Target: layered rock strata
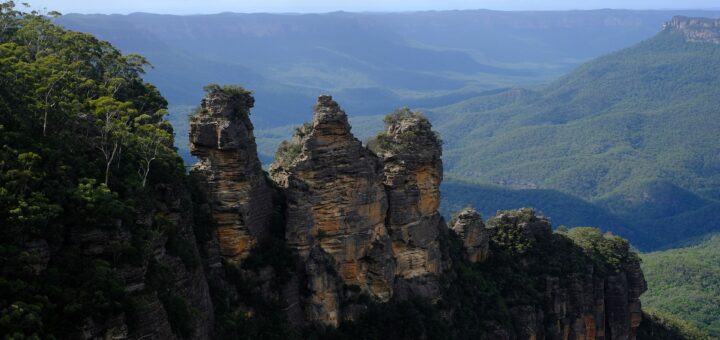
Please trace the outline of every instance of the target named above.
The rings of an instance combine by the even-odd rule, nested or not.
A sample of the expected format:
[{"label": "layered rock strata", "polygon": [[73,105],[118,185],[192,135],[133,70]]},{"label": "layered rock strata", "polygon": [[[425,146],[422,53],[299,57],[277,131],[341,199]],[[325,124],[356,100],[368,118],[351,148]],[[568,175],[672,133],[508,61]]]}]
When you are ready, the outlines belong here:
[{"label": "layered rock strata", "polygon": [[479,213],[470,207],[462,210],[455,216],[455,220],[450,227],[462,240],[467,260],[473,263],[482,262],[489,256],[489,242],[491,231],[486,228]]},{"label": "layered rock strata", "polygon": [[191,170],[192,175],[200,181],[209,201],[214,219],[217,224],[217,232],[221,254],[231,262],[239,262],[258,241],[267,237],[269,218],[272,211],[272,193],[266,181],[258,158],[252,123],[249,118],[249,113],[254,104],[254,98],[247,92],[240,89],[228,89],[216,88],[208,92],[196,114],[190,118],[190,149],[192,154],[200,159]]},{"label": "layered rock strata", "polygon": [[700,18],[692,18],[680,16],[676,16],[670,21],[665,24],[663,29],[681,33],[687,41],[694,42],[708,42],[716,44],[720,44],[720,19]]},{"label": "layered rock strata", "polygon": [[[307,266],[310,288],[313,292],[309,310],[310,317],[335,326],[339,320],[339,305],[343,292],[338,286],[356,287],[379,301],[387,301],[392,295],[394,268],[390,239],[385,224],[387,216],[388,201],[383,184],[382,163],[352,135],[345,112],[328,96],[321,96],[315,106],[312,124],[301,128],[292,144],[285,144],[279,151],[276,162],[270,168],[271,176],[285,192],[288,205],[287,211],[286,238],[288,245],[298,250],[301,257],[308,259]],[[341,279],[340,285],[332,281],[335,275]]]},{"label": "layered rock strata", "polygon": [[393,255],[397,261],[396,274],[399,278],[408,279],[439,273],[443,270],[442,256],[439,245],[440,232],[446,227],[438,211],[440,200],[439,186],[442,180],[443,172],[441,156],[442,150],[440,141],[426,118],[407,109],[402,109],[385,117],[386,131],[378,136],[376,141],[371,143],[382,159],[384,167],[384,181],[389,203],[387,226],[391,236]]},{"label": "layered rock strata", "polygon": [[[442,245],[446,243],[449,229],[462,240],[464,260],[475,267],[494,261],[493,241],[500,228],[509,226],[517,233],[508,235],[549,250],[558,236],[553,234],[549,221],[530,209],[499,213],[485,225],[477,212],[471,209],[462,210],[450,226],[446,226],[438,211],[442,178],[441,143],[425,117],[408,110],[400,110],[386,118],[386,130],[364,146],[353,135],[345,113],[330,96],[321,96],[316,104],[312,122],[298,128],[292,141],[282,143],[270,171],[271,179],[279,186],[285,209],[284,242],[299,255],[297,266],[302,272],[288,280],[276,294],[258,277],[264,295],[282,297],[291,323],[301,326],[314,322],[336,326],[361,314],[368,307],[357,297],[365,295],[377,303],[419,296],[433,302],[442,298],[441,277],[444,270],[453,268]],[[205,100],[191,127],[193,153],[202,159],[192,172],[205,186],[212,214],[218,222],[217,241],[221,250],[219,255],[206,251],[212,259],[208,271],[219,270],[219,257],[231,262],[241,260],[251,247],[267,235],[267,219],[272,204],[271,189],[264,183],[246,110],[252,106],[251,97],[231,98],[211,94]],[[536,277],[539,300],[525,301],[508,300],[509,324],[497,324],[489,330],[499,339],[632,339],[641,319],[639,297],[646,288],[639,265],[633,261],[611,274],[598,273],[589,262],[586,268],[560,274],[544,271]],[[538,261],[520,251],[511,258],[521,271],[534,272]],[[461,306],[446,306],[448,315]]]}]

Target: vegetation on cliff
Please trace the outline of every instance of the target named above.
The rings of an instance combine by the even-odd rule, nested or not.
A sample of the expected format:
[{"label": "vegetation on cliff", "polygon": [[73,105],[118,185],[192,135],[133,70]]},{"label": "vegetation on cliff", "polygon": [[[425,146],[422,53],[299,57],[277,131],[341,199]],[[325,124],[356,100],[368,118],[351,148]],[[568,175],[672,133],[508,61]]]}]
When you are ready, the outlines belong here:
[{"label": "vegetation on cliff", "polygon": [[[357,320],[343,323],[336,329],[327,329],[316,335],[321,339],[345,338],[350,339],[470,339],[474,338],[483,339],[503,338],[503,333],[495,333],[505,329],[522,339],[522,329],[536,327],[529,322],[525,324],[515,317],[521,317],[523,313],[512,312],[527,306],[537,306],[549,317],[554,316],[554,309],[546,303],[547,277],[558,277],[561,282],[573,282],[584,275],[592,275],[595,268],[595,277],[602,278],[624,271],[625,266],[636,264],[638,259],[628,246],[627,242],[613,235],[605,234],[594,228],[582,228],[553,233],[549,233],[549,225],[530,208],[499,213],[489,225],[491,229],[497,229],[490,243],[492,255],[483,263],[471,263],[466,260],[461,240],[453,233],[446,235],[443,241],[453,264],[444,274],[442,297],[436,304],[415,300],[406,301],[394,299],[385,304],[371,304],[369,309]],[[548,332],[553,328],[549,323],[546,330],[537,329],[536,332]],[[618,250],[618,254],[608,253],[608,249]],[[578,308],[568,304],[568,308]]]},{"label": "vegetation on cliff", "polygon": [[638,330],[637,338],[641,340],[676,340],[680,339],[685,340],[708,340],[713,339],[693,324],[674,315],[651,308],[643,312],[643,322]]},{"label": "vegetation on cliff", "polygon": [[[134,308],[117,271],[121,266],[142,263],[149,258],[150,244],[170,231],[160,216],[147,226],[136,222],[139,213],[153,210],[162,194],[160,188],[183,179],[183,164],[172,147],[172,128],[163,120],[167,103],[154,87],[142,81],[141,76],[147,64],[144,58],[134,55],[123,55],[109,44],[98,40],[89,34],[68,31],[54,25],[42,13],[18,11],[12,2],[2,2],[0,6],[0,226],[0,333],[13,338],[69,338],[90,320],[101,321]],[[111,250],[95,256],[74,238],[93,230],[122,233],[129,231],[130,242],[107,245]]]}]

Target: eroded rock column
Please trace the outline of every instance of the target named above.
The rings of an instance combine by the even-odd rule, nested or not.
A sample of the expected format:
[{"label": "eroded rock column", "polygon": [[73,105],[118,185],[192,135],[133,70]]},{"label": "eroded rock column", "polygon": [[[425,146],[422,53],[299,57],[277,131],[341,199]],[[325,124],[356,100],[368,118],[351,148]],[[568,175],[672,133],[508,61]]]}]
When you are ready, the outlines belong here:
[{"label": "eroded rock column", "polygon": [[441,155],[442,151],[441,142],[428,121],[424,116],[406,109],[402,109],[385,117],[386,131],[370,142],[370,146],[384,160],[384,182],[388,196],[389,206],[387,225],[392,241],[392,250],[397,262],[396,275],[403,279],[411,279],[439,273],[443,270],[442,256],[439,245],[440,233],[445,225],[438,211],[440,200],[440,192],[439,188],[443,175]]},{"label": "eroded rock column", "polygon": [[309,282],[312,293],[309,317],[337,326],[342,292],[330,278],[335,275],[341,279],[344,285],[368,294],[379,301],[387,301],[392,295],[394,265],[385,223],[387,207],[387,199],[383,185],[382,165],[379,159],[363,146],[351,133],[346,114],[330,96],[320,96],[316,105],[312,123],[299,128],[292,142],[281,144],[275,163],[270,168],[271,177],[284,189],[288,205],[287,214],[286,241],[307,261],[308,276],[314,278]]},{"label": "eroded rock column", "polygon": [[210,203],[213,216],[217,224],[218,239],[222,256],[231,262],[237,262],[248,255],[251,248],[254,244],[268,236],[268,223],[272,208],[271,191],[265,180],[257,152],[252,123],[249,118],[249,113],[254,103],[254,98],[246,91],[240,88],[225,88],[217,87],[210,90],[204,98],[198,111],[190,120],[190,149],[192,154],[199,158],[199,162],[192,167],[191,174],[200,181]]}]

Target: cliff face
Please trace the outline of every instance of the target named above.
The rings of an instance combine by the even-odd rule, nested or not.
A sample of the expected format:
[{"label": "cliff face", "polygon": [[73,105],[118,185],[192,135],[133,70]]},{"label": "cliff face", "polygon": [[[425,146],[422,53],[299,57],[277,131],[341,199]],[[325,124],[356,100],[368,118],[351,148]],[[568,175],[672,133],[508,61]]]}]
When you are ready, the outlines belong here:
[{"label": "cliff face", "polygon": [[311,126],[307,126],[295,136],[296,140],[284,152],[291,152],[296,148],[294,158],[273,164],[270,171],[273,179],[282,187],[287,199],[287,209],[286,240],[288,245],[296,249],[302,257],[308,260],[306,267],[312,293],[309,315],[310,319],[336,325],[341,317],[339,311],[343,294],[342,285],[352,286],[380,301],[386,301],[392,296],[394,261],[391,255],[390,241],[385,223],[387,216],[388,200],[383,186],[382,167],[380,160],[364,147],[351,133],[346,114],[340,108],[329,96],[321,96],[318,101]]},{"label": "cliff face", "polygon": [[[338,327],[342,321],[362,320],[372,301],[391,305],[418,298],[435,303],[443,320],[454,327],[467,327],[455,316],[468,311],[476,293],[465,292],[458,301],[452,299],[465,275],[491,275],[484,285],[472,285],[473,289],[492,289],[479,295],[501,293],[502,305],[498,312],[507,316],[483,321],[483,332],[499,339],[633,339],[641,314],[639,298],[646,288],[640,267],[625,244],[609,236],[590,234],[591,244],[609,242],[623,257],[618,267],[607,268],[593,248],[583,248],[588,235],[553,233],[549,221],[528,209],[500,213],[485,224],[479,214],[471,209],[462,210],[448,227],[438,212],[442,175],[441,142],[422,115],[403,109],[386,117],[386,130],[365,146],[353,136],[345,112],[328,96],[318,98],[312,122],[298,128],[292,141],[282,143],[270,172],[282,202],[284,234],[281,242],[297,255],[288,277],[280,268],[262,265],[249,277],[257,284],[252,293],[278,303],[296,328],[317,322]],[[247,110],[253,105],[251,96],[229,98],[226,93],[209,93],[191,124],[192,152],[202,160],[192,170],[203,186],[211,214],[218,223],[217,233],[203,246],[208,273],[222,282],[221,259],[240,268],[251,249],[270,237],[267,225],[273,205],[272,190],[265,182],[257,158]],[[256,313],[243,305],[240,289],[231,290],[242,312]],[[452,244],[459,244],[459,258],[453,252]],[[219,253],[213,256],[214,241],[218,243]],[[279,285],[272,283],[282,276],[287,276]]]},{"label": "cliff face", "polygon": [[440,233],[445,227],[438,212],[440,197],[439,187],[442,177],[441,143],[431,128],[427,119],[408,110],[401,110],[386,118],[387,131],[378,137],[376,149],[384,164],[384,182],[389,202],[389,215],[387,226],[391,234],[393,254],[397,261],[396,275],[408,279],[441,272],[443,267],[438,240]]},{"label": "cliff face", "polygon": [[720,44],[720,19],[698,18],[692,18],[680,16],[676,16],[670,21],[666,23],[664,29],[678,32],[684,35],[687,41],[694,42],[708,42],[716,44]]},{"label": "cliff face", "polygon": [[249,111],[254,103],[253,97],[243,90],[229,91],[217,89],[209,91],[202,101],[200,108],[190,121],[190,148],[193,155],[200,159],[191,171],[192,175],[199,180],[209,199],[214,219],[217,224],[217,232],[221,253],[229,261],[238,262],[249,254],[249,250],[259,241],[268,237],[268,229],[269,217],[272,212],[271,192],[265,180],[257,153],[252,124],[249,118]]},{"label": "cliff face", "polygon": [[[641,320],[640,295],[648,289],[637,259],[631,256],[613,269],[607,269],[591,260],[594,250],[582,249],[572,243],[567,243],[564,234],[554,234],[548,220],[529,209],[521,209],[516,211],[499,213],[488,222],[497,249],[511,237],[523,240],[518,243],[523,246],[512,253],[521,263],[520,269],[540,273],[539,288],[542,298],[534,305],[516,301],[509,307],[516,339],[634,339]],[[562,261],[577,261],[578,256],[582,261],[578,267],[568,269],[567,264],[561,263],[550,270],[547,262]],[[615,236],[602,236],[598,230],[592,247],[604,243],[611,244],[609,240],[615,240]],[[626,243],[614,246],[618,257],[631,253]],[[532,249],[543,249],[544,255],[536,255]],[[586,237],[574,242],[582,245]],[[570,238],[576,237],[571,233]]]},{"label": "cliff face", "polygon": [[[114,270],[122,285],[128,302],[132,307],[132,313],[115,314],[101,321],[94,318],[85,319],[79,330],[72,338],[85,339],[175,339],[179,338],[194,339],[207,339],[212,337],[214,325],[214,310],[207,282],[213,279],[205,274],[193,229],[194,220],[192,202],[189,192],[179,183],[158,185],[155,189],[159,195],[160,206],[147,208],[139,211],[134,226],[127,226],[118,221],[116,228],[107,228],[71,230],[61,249],[56,247],[55,252],[59,257],[67,249],[79,249],[82,255],[90,259],[116,258],[126,249],[138,241],[137,235],[132,235],[131,229],[165,230],[160,234],[148,237],[145,250],[149,256],[141,262],[128,261]],[[177,313],[194,313],[195,317],[181,320],[177,317]]]}]

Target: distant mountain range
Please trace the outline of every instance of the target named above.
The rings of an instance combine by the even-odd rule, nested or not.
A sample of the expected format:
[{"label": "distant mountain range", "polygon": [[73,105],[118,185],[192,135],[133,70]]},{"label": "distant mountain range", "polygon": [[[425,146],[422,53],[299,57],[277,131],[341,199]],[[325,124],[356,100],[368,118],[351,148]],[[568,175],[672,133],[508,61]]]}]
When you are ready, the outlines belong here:
[{"label": "distant mountain range", "polygon": [[[447,151],[444,157],[448,178],[520,189],[553,189],[588,201],[627,221],[621,224],[608,218],[602,225],[618,231],[629,229],[625,234],[637,246],[648,249],[667,246],[720,229],[718,218],[720,191],[720,144],[717,140],[720,122],[720,45],[716,42],[718,21],[681,18],[655,37],[629,48],[586,63],[568,75],[539,90],[512,89],[475,98],[449,106],[430,110],[429,115],[443,135]],[[692,35],[706,38],[691,40]],[[716,28],[703,32],[705,26]],[[683,28],[695,25],[689,32]]]},{"label": "distant mountain range", "polygon": [[259,128],[302,123],[305,112],[297,108],[309,108],[318,94],[331,92],[351,115],[383,115],[400,106],[433,107],[451,104],[499,87],[544,83],[560,76],[584,61],[631,45],[654,35],[664,23],[677,14],[707,16],[720,16],[720,11],[635,11],[613,10],[546,12],[509,12],[479,10],[394,13],[262,14],[231,14],[180,16],[146,14],[118,15],[67,15],[57,19],[58,23],[71,29],[89,32],[116,45],[125,53],[141,53],[156,67],[145,78],[158,86],[171,105],[196,105],[200,98],[202,85],[209,83],[237,83],[253,90],[257,99],[254,121]]},{"label": "distant mountain range", "polygon": [[[549,213],[557,224],[601,226],[631,239],[640,249],[656,249],[678,245],[720,228],[720,146],[717,142],[720,56],[718,44],[703,41],[679,26],[662,28],[676,14],[717,17],[720,12],[704,11],[602,11],[534,12],[455,11],[382,14],[337,13],[300,15],[260,14],[224,14],[200,16],[132,15],[67,15],[57,21],[72,29],[88,31],[119,46],[125,52],[140,52],[156,66],[146,75],[169,99],[181,154],[187,157],[187,116],[199,98],[202,83],[237,83],[255,91],[256,106],[252,113],[262,162],[269,163],[279,142],[289,137],[295,126],[303,121],[317,93],[330,92],[350,115],[355,135],[365,140],[381,129],[381,116],[399,106],[422,107],[444,139],[446,177],[444,213],[472,204],[489,216],[495,210],[530,205]],[[540,85],[576,67],[574,71],[546,85]],[[605,55],[582,65],[587,59]]]}]

